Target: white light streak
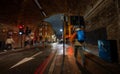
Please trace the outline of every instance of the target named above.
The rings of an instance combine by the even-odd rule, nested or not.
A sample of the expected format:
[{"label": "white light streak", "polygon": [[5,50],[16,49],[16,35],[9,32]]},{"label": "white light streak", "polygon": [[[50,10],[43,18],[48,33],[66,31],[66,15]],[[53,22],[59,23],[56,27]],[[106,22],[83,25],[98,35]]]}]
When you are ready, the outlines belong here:
[{"label": "white light streak", "polygon": [[[39,0],[35,0],[35,2],[40,9],[41,11],[42,9],[42,8],[38,1]],[[45,12],[42,11],[42,13],[46,18],[47,14],[46,16]]]},{"label": "white light streak", "polygon": [[40,4],[39,4],[38,0],[35,0],[35,2],[38,6],[41,10],[42,8]]},{"label": "white light streak", "polygon": [[42,10],[42,14],[46,17],[45,11],[44,13]]},{"label": "white light streak", "polygon": [[33,59],[34,59],[34,57],[42,53],[43,52],[39,52],[30,57],[27,57],[23,59],[14,65],[9,68],[10,69],[11,69],[20,65]]}]

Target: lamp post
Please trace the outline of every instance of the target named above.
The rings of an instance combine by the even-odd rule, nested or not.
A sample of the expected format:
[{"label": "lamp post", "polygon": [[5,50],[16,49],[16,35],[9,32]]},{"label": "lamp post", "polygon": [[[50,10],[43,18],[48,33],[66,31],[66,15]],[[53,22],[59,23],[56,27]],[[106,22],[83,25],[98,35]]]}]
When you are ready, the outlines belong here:
[{"label": "lamp post", "polygon": [[22,39],[23,41],[22,36],[22,32],[19,32],[20,38],[21,43],[20,41],[21,45],[21,49],[22,47]]},{"label": "lamp post", "polygon": [[59,30],[62,32],[63,45],[63,60],[65,57],[65,43],[64,32],[64,28],[65,16],[63,15],[61,16],[62,24],[62,29]]},{"label": "lamp post", "polygon": [[65,15],[63,15],[61,16],[62,24],[63,28],[62,26],[63,30],[62,28],[63,33],[62,31],[63,44],[63,58],[61,70],[61,74],[63,73],[64,66],[65,56],[65,34],[64,34],[65,32],[65,28],[64,28],[67,23],[68,19]]}]

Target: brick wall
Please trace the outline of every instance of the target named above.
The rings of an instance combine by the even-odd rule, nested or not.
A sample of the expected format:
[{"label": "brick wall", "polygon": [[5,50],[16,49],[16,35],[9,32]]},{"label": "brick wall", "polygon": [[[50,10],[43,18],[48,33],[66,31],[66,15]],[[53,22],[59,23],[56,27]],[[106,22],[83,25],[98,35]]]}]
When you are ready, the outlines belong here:
[{"label": "brick wall", "polygon": [[[21,47],[21,37],[18,33],[19,29],[17,28],[19,27],[14,24],[10,25],[12,24],[3,24],[1,28],[0,26],[0,42],[6,42],[4,41],[6,40],[8,31],[10,30],[14,33],[13,34],[12,36],[15,42],[14,47],[17,48]],[[23,35],[22,38],[22,48],[24,45],[24,41],[25,35]],[[32,30],[37,28],[35,27],[37,26],[32,27],[30,25],[30,27]],[[0,44],[0,49],[3,50],[3,46],[1,49],[1,43]],[[5,29],[4,33],[3,30],[3,29]],[[33,30],[33,32],[34,32],[34,31]]]},{"label": "brick wall", "polygon": [[[87,37],[88,37],[87,40],[89,41],[93,41],[93,43],[98,43],[95,41],[98,41],[93,39],[97,39],[105,39],[101,37],[101,38],[100,37],[99,35],[101,35],[101,36],[105,34],[105,31],[104,33],[102,29],[101,31],[98,29],[105,28],[107,33],[106,32],[107,36],[107,39],[113,40],[117,40],[118,49],[119,57],[119,64],[120,62],[120,48],[119,50],[120,46],[119,47],[120,43],[120,32],[119,34],[120,30],[120,26],[119,23],[120,23],[118,14],[119,16],[120,14],[116,12],[118,11],[116,10],[118,10],[116,5],[117,5],[115,1],[113,0],[112,1],[110,0],[111,2],[102,8],[98,8],[101,9],[98,13],[94,15],[95,16],[89,19],[87,19],[88,23],[87,22],[88,26],[86,29],[88,31],[87,34],[88,32]],[[93,35],[90,37],[88,36]],[[98,30],[100,31],[95,31]],[[98,36],[93,36],[96,35]],[[94,38],[95,37],[97,38]]]}]

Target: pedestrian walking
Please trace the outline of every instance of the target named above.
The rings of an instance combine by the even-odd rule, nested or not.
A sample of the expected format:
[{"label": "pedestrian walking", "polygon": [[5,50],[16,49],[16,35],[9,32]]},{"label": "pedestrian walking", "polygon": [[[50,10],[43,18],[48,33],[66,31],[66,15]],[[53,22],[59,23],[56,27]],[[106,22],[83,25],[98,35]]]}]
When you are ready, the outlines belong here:
[{"label": "pedestrian walking", "polygon": [[79,51],[81,58],[81,64],[84,65],[85,61],[85,57],[83,48],[85,39],[85,34],[83,29],[79,27],[78,27],[76,28],[75,29],[75,30],[73,34],[74,37],[73,38],[75,39],[71,40],[74,42],[72,42],[74,47],[74,55],[77,60],[78,52]]},{"label": "pedestrian walking", "polygon": [[6,48],[7,50],[12,49],[13,49],[13,45],[15,42],[11,36],[10,36],[8,37],[7,38],[5,42],[6,46]]}]

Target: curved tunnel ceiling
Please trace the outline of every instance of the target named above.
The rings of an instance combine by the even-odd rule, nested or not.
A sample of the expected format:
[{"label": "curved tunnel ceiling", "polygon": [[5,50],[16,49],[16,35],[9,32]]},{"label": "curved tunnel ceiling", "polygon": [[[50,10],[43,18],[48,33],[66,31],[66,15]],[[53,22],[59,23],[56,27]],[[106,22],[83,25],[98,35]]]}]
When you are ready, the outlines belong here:
[{"label": "curved tunnel ceiling", "polygon": [[34,23],[34,24],[38,23],[43,19],[47,17],[45,17],[40,13],[42,12],[40,11],[44,11],[46,14],[48,18],[49,16],[61,13],[74,14],[79,13],[83,15],[84,15],[84,14],[86,10],[87,6],[91,4],[91,2],[96,1],[98,0],[37,0],[41,6],[43,8],[40,10],[39,8],[35,2],[35,0],[0,0],[0,23],[17,23],[22,22],[30,24],[28,23]]},{"label": "curved tunnel ceiling", "polygon": [[[33,25],[37,25],[46,18],[46,21],[51,23],[51,24],[53,28],[56,33],[56,35],[61,35],[61,33],[59,31],[61,27],[61,25],[62,25],[59,18],[60,16],[61,14],[74,15],[79,14],[84,16],[85,12],[86,14],[87,8],[88,8],[93,5],[96,1],[99,1],[97,0],[0,0],[0,24],[16,25],[21,24],[35,26]],[[56,17],[58,17],[59,20],[57,20],[56,21]],[[44,16],[43,12],[44,12],[46,16]],[[58,15],[55,14],[60,14]],[[52,21],[54,20],[55,22]]]}]

